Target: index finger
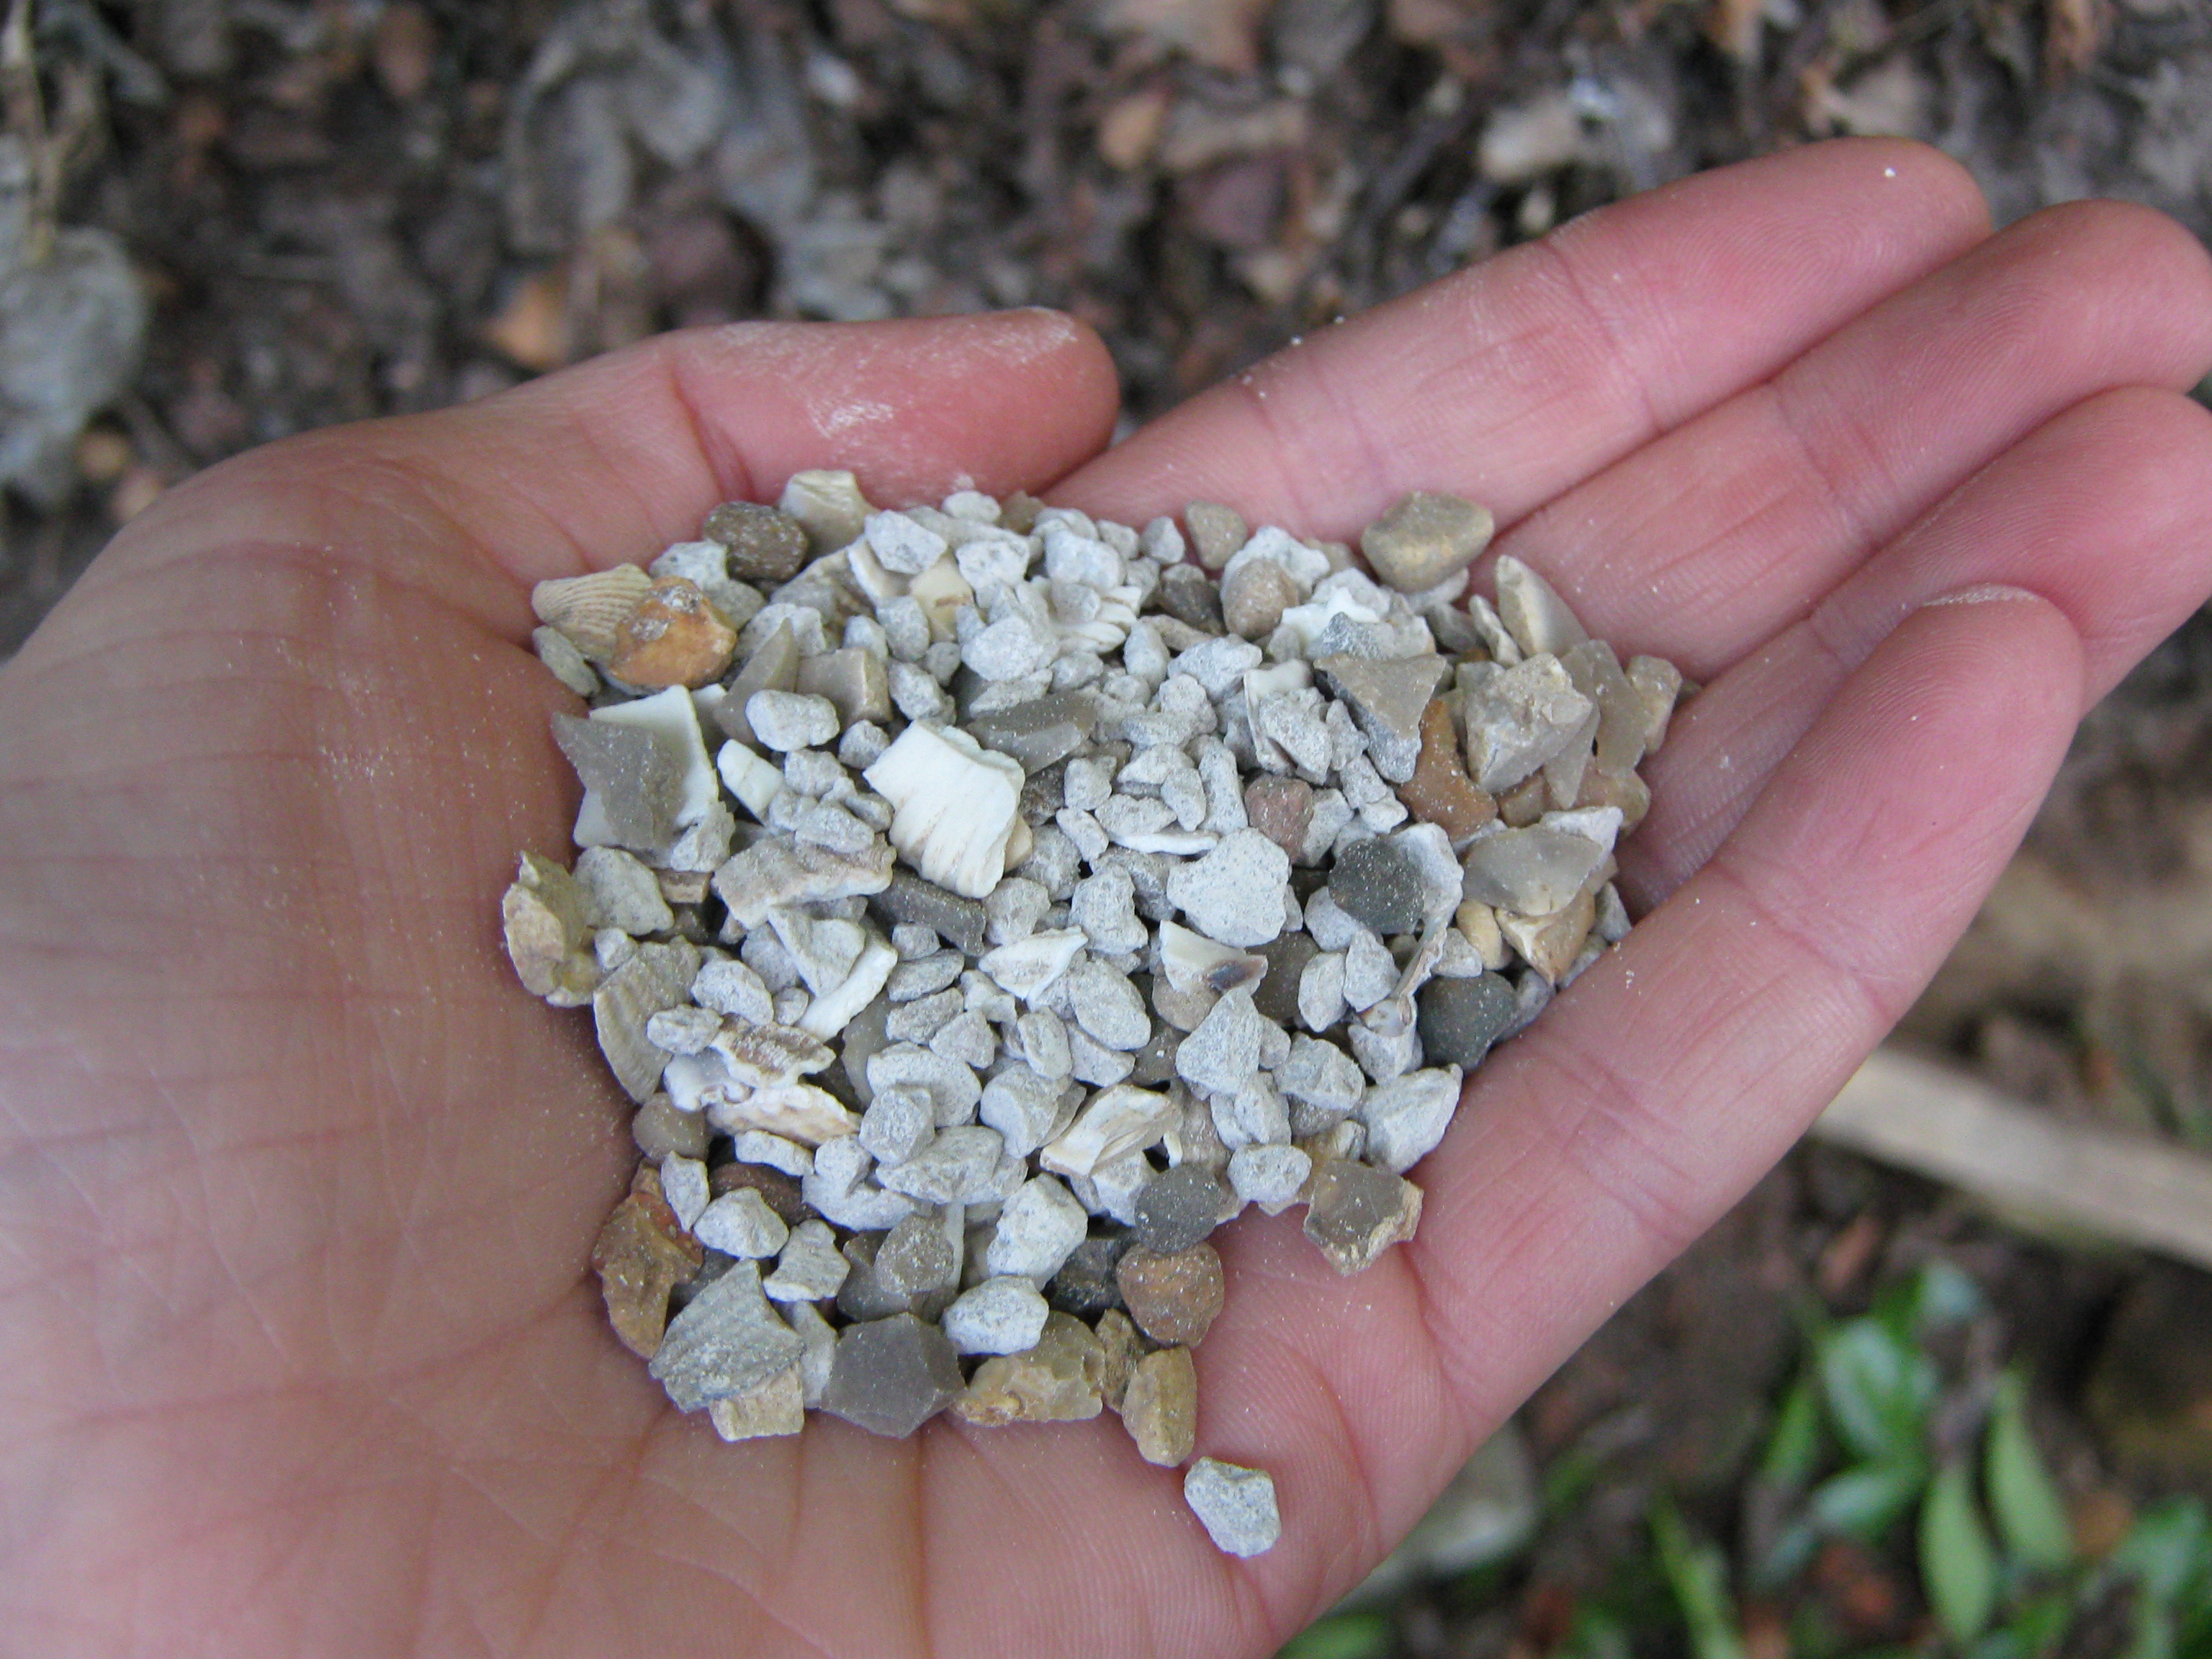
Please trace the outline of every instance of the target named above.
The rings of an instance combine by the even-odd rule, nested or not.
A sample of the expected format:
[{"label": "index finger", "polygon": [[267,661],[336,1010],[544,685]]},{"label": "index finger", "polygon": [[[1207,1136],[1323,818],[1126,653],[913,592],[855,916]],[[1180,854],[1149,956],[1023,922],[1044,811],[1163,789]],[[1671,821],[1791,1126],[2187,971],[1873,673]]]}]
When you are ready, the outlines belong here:
[{"label": "index finger", "polygon": [[1988,234],[1987,208],[1965,170],[1927,147],[1886,140],[1844,140],[1729,167],[1626,200],[1302,343],[1194,399],[1076,473],[1054,498],[1133,522],[1206,498],[1308,535],[1347,538],[1408,489],[1449,489],[1486,502],[1504,525],[1738,390],[1767,377],[1863,310],[1948,262]]}]

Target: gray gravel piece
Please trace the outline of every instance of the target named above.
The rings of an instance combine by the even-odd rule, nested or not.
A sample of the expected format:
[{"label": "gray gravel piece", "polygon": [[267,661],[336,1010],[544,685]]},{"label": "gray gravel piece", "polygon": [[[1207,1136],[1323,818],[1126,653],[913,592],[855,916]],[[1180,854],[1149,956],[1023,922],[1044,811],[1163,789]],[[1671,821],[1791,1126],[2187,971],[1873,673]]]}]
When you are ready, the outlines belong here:
[{"label": "gray gravel piece", "polygon": [[1364,1072],[1374,1081],[1380,1084],[1401,1076],[1419,1067],[1423,1058],[1416,1027],[1409,1024],[1399,1030],[1379,1029],[1363,1022],[1354,1022],[1346,1031],[1353,1054]]},{"label": "gray gravel piece", "polygon": [[636,726],[556,714],[552,720],[555,739],[585,787],[594,793],[605,813],[609,836],[621,846],[644,853],[656,853],[673,839],[684,769],[651,732]]},{"label": "gray gravel piece", "polygon": [[1516,786],[1559,754],[1595,713],[1595,706],[1574,689],[1569,674],[1554,657],[1534,656],[1516,665],[1478,678],[1467,692],[1465,705],[1468,770],[1476,787],[1495,795]]},{"label": "gray gravel piece", "polygon": [[757,1188],[744,1186],[710,1200],[690,1229],[703,1246],[738,1258],[754,1260],[776,1255],[789,1237],[786,1223],[769,1208]]},{"label": "gray gravel piece", "polygon": [[1135,1063],[1131,1052],[1107,1048],[1077,1026],[1066,1030],[1071,1054],[1071,1071],[1076,1080],[1103,1088],[1119,1084],[1130,1078]]},{"label": "gray gravel piece", "polygon": [[1050,1139],[1058,1126],[1062,1082],[1041,1077],[1025,1066],[1012,1066],[998,1073],[983,1088],[978,1112],[979,1121],[1001,1133],[1008,1153],[1026,1158]]},{"label": "gray gravel piece", "polygon": [[1069,1003],[1080,1029],[1101,1043],[1117,1051],[1131,1052],[1141,1047],[1151,1034],[1151,1023],[1140,995],[1127,975],[1095,960],[1079,963],[1067,975]]},{"label": "gray gravel piece", "polygon": [[1608,848],[1587,836],[1540,823],[1522,829],[1502,830],[1477,840],[1466,855],[1463,890],[1466,897],[1524,915],[1539,917],[1554,915],[1571,902],[1606,858]]},{"label": "gray gravel piece", "polygon": [[1050,1308],[1042,1295],[1028,1279],[1012,1275],[992,1276],[963,1294],[946,1309],[943,1320],[944,1334],[956,1352],[963,1354],[1011,1354],[1027,1351],[1036,1345]]},{"label": "gray gravel piece", "polygon": [[1188,1249],[1206,1238],[1218,1224],[1224,1196],[1220,1182],[1211,1170],[1191,1163],[1155,1175],[1139,1189],[1135,1200],[1134,1233],[1139,1242],[1154,1252],[1170,1254]]},{"label": "gray gravel piece", "polygon": [[1313,1167],[1310,1154],[1294,1146],[1256,1144],[1232,1152],[1226,1169],[1231,1188],[1239,1201],[1257,1205],[1267,1215],[1280,1214],[1296,1201]]},{"label": "gray gravel piece", "polygon": [[1293,1039],[1290,1057],[1275,1071],[1276,1084],[1285,1095],[1320,1109],[1342,1115],[1356,1109],[1367,1086],[1358,1066],[1349,1054],[1334,1043],[1301,1035]]},{"label": "gray gravel piece", "polygon": [[1182,517],[1200,564],[1208,572],[1218,572],[1232,556],[1243,547],[1249,535],[1245,520],[1231,507],[1209,501],[1188,502]]},{"label": "gray gravel piece", "polygon": [[880,1287],[891,1295],[919,1299],[934,1291],[955,1289],[962,1270],[962,1254],[955,1245],[962,1232],[959,1217],[953,1212],[932,1210],[910,1215],[892,1227],[878,1247],[872,1265]]},{"label": "gray gravel piece", "polygon": [[736,1264],[701,1290],[670,1323],[648,1369],[681,1411],[697,1411],[714,1400],[729,1397],[758,1387],[800,1360],[805,1346],[770,1307],[763,1293],[758,1265],[748,1261]]},{"label": "gray gravel piece", "polygon": [[936,1121],[940,1129],[971,1121],[981,1094],[981,1083],[971,1067],[908,1042],[886,1046],[867,1060],[866,1073],[872,1090],[878,1091],[902,1084],[915,1084],[927,1090],[931,1096]]},{"label": "gray gravel piece", "polygon": [[980,1071],[989,1065],[998,1054],[998,1037],[984,1013],[971,1008],[954,1017],[930,1039],[927,1046],[937,1055],[959,1061]]},{"label": "gray gravel piece", "polygon": [[992,1183],[1003,1149],[1003,1139],[995,1130],[975,1125],[958,1125],[941,1129],[929,1144],[896,1168],[878,1172],[878,1182],[889,1190],[930,1205],[981,1202],[993,1196]]},{"label": "gray gravel piece", "polygon": [[1134,883],[1127,868],[1111,865],[1102,867],[1097,874],[1077,884],[1069,902],[1071,923],[1086,933],[1093,951],[1111,956],[1142,950],[1151,935],[1136,913]]},{"label": "gray gravel piece", "polygon": [[[837,1250],[830,1226],[818,1219],[808,1219],[792,1229],[774,1270],[763,1283],[767,1297],[780,1303],[804,1303],[835,1297],[850,1272],[850,1262]],[[809,1334],[799,1326],[794,1315],[794,1327],[804,1339]]]},{"label": "gray gravel piece", "polygon": [[1363,1013],[1390,996],[1401,975],[1395,960],[1375,934],[1362,928],[1345,951],[1342,993],[1348,1005]]},{"label": "gray gravel piece", "polygon": [[892,1003],[912,1003],[920,999],[929,998],[957,983],[966,966],[966,958],[957,951],[946,950],[902,963],[892,969],[885,986],[885,994]]},{"label": "gray gravel piece", "polygon": [[1222,943],[1245,948],[1265,945],[1280,934],[1285,919],[1284,891],[1291,862],[1282,848],[1257,830],[1248,829],[1228,834],[1204,857],[1176,867],[1166,879],[1167,898],[1187,916],[1194,930]]},{"label": "gray gravel piece", "polygon": [[878,1089],[861,1115],[857,1139],[882,1167],[894,1167],[907,1161],[933,1140],[936,1133],[932,1103],[927,1091],[912,1085]]},{"label": "gray gravel piece", "polygon": [[918,1043],[927,1047],[930,1038],[967,1007],[963,992],[957,987],[950,987],[903,1003],[894,1002],[883,1024],[883,1035],[890,1042]]},{"label": "gray gravel piece", "polygon": [[1429,908],[1430,885],[1421,858],[1394,838],[1377,838],[1359,842],[1342,852],[1330,874],[1327,889],[1339,910],[1384,936],[1419,928]]},{"label": "gray gravel piece", "polygon": [[865,534],[870,550],[886,570],[909,576],[921,574],[950,550],[945,538],[918,523],[902,513],[885,512],[871,514],[866,520]]},{"label": "gray gravel piece", "polygon": [[874,1434],[905,1439],[960,1395],[965,1386],[955,1351],[941,1330],[906,1313],[854,1325],[839,1334],[830,1379],[822,1396],[821,1408]]},{"label": "gray gravel piece", "polygon": [[985,1266],[989,1274],[1020,1276],[1040,1286],[1059,1272],[1073,1250],[1085,1237],[1088,1215],[1060,1180],[1049,1175],[1040,1175],[1025,1181],[1002,1207],[986,1254]]},{"label": "gray gravel piece", "polygon": [[1418,1029],[1425,1056],[1433,1063],[1471,1069],[1478,1065],[1513,1021],[1519,1005],[1514,985],[1498,974],[1485,972],[1475,977],[1432,979],[1417,993]]},{"label": "gray gravel piece", "polygon": [[765,690],[753,693],[745,704],[746,720],[757,738],[765,747],[780,752],[817,746],[835,740],[842,725],[835,705],[828,698],[791,691]]},{"label": "gray gravel piece", "polygon": [[1030,937],[1053,902],[1047,890],[1038,882],[1018,874],[1004,877],[982,902],[988,919],[988,935],[990,945],[1001,945]]},{"label": "gray gravel piece", "polygon": [[1182,1041],[1176,1050],[1176,1065],[1178,1074],[1194,1086],[1218,1092],[1235,1092],[1259,1067],[1265,1021],[1254,1010],[1249,989],[1240,988],[1222,995],[1196,1030]]},{"label": "gray gravel piece", "polygon": [[1267,1473],[1202,1456],[1193,1464],[1183,1479],[1186,1501],[1204,1526],[1216,1547],[1242,1559],[1269,1551],[1280,1538],[1281,1523],[1273,1483]]},{"label": "gray gravel piece", "polygon": [[1395,1174],[1403,1174],[1439,1143],[1458,1105],[1462,1079],[1459,1066],[1413,1071],[1368,1090],[1358,1112],[1367,1130],[1364,1157],[1369,1163]]},{"label": "gray gravel piece", "polygon": [[967,899],[902,868],[895,870],[886,888],[869,897],[869,908],[889,922],[929,927],[948,943],[974,956],[985,948],[989,915],[979,901]]},{"label": "gray gravel piece", "polygon": [[739,961],[717,957],[705,962],[690,984],[690,994],[697,1005],[752,1024],[767,1024],[771,1018],[771,1000],[769,989],[753,969]]}]

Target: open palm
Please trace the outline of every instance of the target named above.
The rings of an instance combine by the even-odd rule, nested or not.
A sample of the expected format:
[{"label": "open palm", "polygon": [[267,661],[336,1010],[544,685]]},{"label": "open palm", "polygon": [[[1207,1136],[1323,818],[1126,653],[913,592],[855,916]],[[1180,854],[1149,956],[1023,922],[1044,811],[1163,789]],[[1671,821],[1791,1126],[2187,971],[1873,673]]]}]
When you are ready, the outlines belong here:
[{"label": "open palm", "polygon": [[[670,337],[461,410],[311,435],[239,459],[175,490],[116,541],[0,680],[0,1619],[23,1650],[54,1654],[1206,1655],[1263,1654],[1353,1582],[1412,1522],[1479,1437],[1780,1155],[1931,974],[2025,830],[2081,711],[2212,589],[2212,420],[2178,394],[2212,365],[2212,264],[2168,222],[2108,204],[2058,209],[1992,239],[1972,184],[1930,151],[1855,142],[1726,170],[1622,204],[1294,349],[1103,455],[1115,390],[1097,341],[1048,313],[852,327],[741,326]],[[1473,1079],[1459,1121],[1418,1174],[1430,1197],[1419,1241],[1340,1280],[1284,1218],[1247,1218],[1219,1235],[1233,1293],[1200,1355],[1200,1449],[1274,1472],[1285,1534],[1255,1560],[1224,1559],[1114,1420],[986,1431],[943,1418],[902,1443],[817,1415],[799,1438],[722,1445],[701,1417],[681,1418],[606,1329],[586,1257],[635,1157],[584,1019],[521,993],[498,951],[497,902],[519,847],[563,856],[574,793],[546,716],[574,704],[527,653],[532,581],[655,554],[726,497],[771,498],[793,470],[851,465],[878,501],[1025,487],[1132,522],[1208,497],[1314,538],[1343,538],[1412,487],[1475,496],[1597,632],[1708,683],[1649,770],[1656,803],[1623,879],[1650,919]]]}]

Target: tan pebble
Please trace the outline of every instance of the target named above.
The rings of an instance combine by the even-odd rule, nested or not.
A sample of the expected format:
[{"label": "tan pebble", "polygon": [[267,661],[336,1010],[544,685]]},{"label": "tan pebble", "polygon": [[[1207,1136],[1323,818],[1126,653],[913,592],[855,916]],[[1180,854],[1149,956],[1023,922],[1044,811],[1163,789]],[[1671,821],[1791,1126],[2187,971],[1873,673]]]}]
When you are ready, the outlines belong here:
[{"label": "tan pebble", "polygon": [[1037,1345],[1021,1353],[986,1358],[951,1410],[957,1418],[984,1426],[1001,1426],[1013,1422],[1082,1421],[1098,1415],[1103,1405],[1097,1376],[1102,1368],[1099,1340],[1081,1321],[1057,1310],[1048,1315]]},{"label": "tan pebble", "polygon": [[669,1298],[676,1285],[696,1273],[703,1261],[702,1248],[683,1230],[673,1211],[659,1194],[657,1176],[641,1182],[610,1214],[594,1245],[590,1261],[599,1278],[610,1322],[622,1343],[648,1360],[658,1351],[666,1322]]},{"label": "tan pebble", "polygon": [[532,853],[522,854],[518,876],[502,897],[502,910],[506,949],[525,988],[562,1006],[577,1006],[589,1000],[601,977],[592,951],[591,899],[581,885],[557,865]]},{"label": "tan pebble", "polygon": [[1223,1307],[1225,1286],[1219,1255],[1210,1245],[1202,1243],[1184,1250],[1164,1255],[1137,1246],[1123,1255],[1115,1277],[1126,1306],[1138,1327],[1156,1342],[1194,1346],[1201,1340]]},{"label": "tan pebble", "polygon": [[1422,1189],[1403,1178],[1361,1163],[1337,1158],[1317,1165],[1309,1186],[1309,1209],[1303,1229],[1340,1273],[1348,1275],[1366,1268],[1390,1245],[1413,1238],[1422,1209]]},{"label": "tan pebble", "polygon": [[676,685],[696,689],[720,678],[736,648],[738,635],[713,608],[698,585],[682,576],[666,576],[653,581],[649,591],[616,629],[616,649],[605,660],[608,673],[628,684],[657,690]]},{"label": "tan pebble", "polygon": [[1497,802],[1469,781],[1461,759],[1460,744],[1446,702],[1436,697],[1427,704],[1420,720],[1420,749],[1413,779],[1396,787],[1398,797],[1419,821],[1437,824],[1456,842],[1498,817]]},{"label": "tan pebble", "polygon": [[1572,964],[1595,923],[1595,890],[1608,872],[1602,865],[1595,885],[1587,886],[1561,911],[1544,918],[1528,918],[1504,911],[1498,912],[1498,925],[1515,951],[1555,985]]},{"label": "tan pebble", "polygon": [[1120,1413],[1141,1455],[1150,1463],[1164,1467],[1177,1467],[1191,1456],[1195,1444],[1197,1387],[1194,1365],[1188,1348],[1174,1346],[1147,1355],[1137,1362],[1129,1376]]},{"label": "tan pebble", "polygon": [[1286,569],[1272,561],[1256,558],[1234,570],[1222,583],[1221,596],[1224,624],[1231,632],[1250,639],[1266,639],[1279,625],[1284,611],[1298,601],[1297,586]]},{"label": "tan pebble", "polygon": [[735,1442],[751,1438],[798,1435],[805,1427],[804,1382],[801,1364],[795,1363],[763,1382],[738,1394],[709,1401],[708,1414],[714,1431],[724,1442]]},{"label": "tan pebble", "polygon": [[1462,902],[1455,912],[1454,924],[1474,948],[1486,969],[1493,972],[1504,970],[1510,958],[1495,911],[1490,906],[1472,900]]},{"label": "tan pebble", "polygon": [[1594,767],[1585,772],[1575,805],[1578,807],[1614,806],[1622,811],[1621,835],[1626,836],[1641,823],[1650,810],[1651,793],[1640,776],[1632,772],[1618,775],[1609,774]]},{"label": "tan pebble", "polygon": [[726,502],[711,510],[702,524],[703,537],[725,547],[730,574],[741,580],[774,585],[793,578],[810,556],[808,527],[783,509],[748,502]]},{"label": "tan pebble", "polygon": [[1099,1344],[1097,1383],[1105,1406],[1119,1413],[1123,1402],[1126,1389],[1133,1367],[1145,1351],[1145,1341],[1126,1311],[1117,1308],[1106,1310],[1097,1320],[1094,1332]]},{"label": "tan pebble", "polygon": [[539,620],[568,637],[589,660],[603,663],[620,648],[619,630],[623,621],[653,587],[653,579],[635,564],[623,564],[604,571],[538,583],[532,591],[532,605]]},{"label": "tan pebble", "polygon": [[1680,699],[1689,695],[1690,688],[1677,667],[1664,659],[1650,656],[1632,656],[1625,672],[1645,711],[1644,754],[1656,753],[1662,748],[1674,710]]},{"label": "tan pebble", "polygon": [[1211,501],[1193,501],[1187,507],[1183,518],[1200,563],[1207,571],[1218,572],[1231,557],[1243,546],[1249,535],[1245,521],[1233,508]]},{"label": "tan pebble", "polygon": [[1492,515],[1487,509],[1453,495],[1415,491],[1401,498],[1362,534],[1361,547],[1379,579],[1404,592],[1419,592],[1432,589],[1472,563],[1489,543],[1493,531]]}]

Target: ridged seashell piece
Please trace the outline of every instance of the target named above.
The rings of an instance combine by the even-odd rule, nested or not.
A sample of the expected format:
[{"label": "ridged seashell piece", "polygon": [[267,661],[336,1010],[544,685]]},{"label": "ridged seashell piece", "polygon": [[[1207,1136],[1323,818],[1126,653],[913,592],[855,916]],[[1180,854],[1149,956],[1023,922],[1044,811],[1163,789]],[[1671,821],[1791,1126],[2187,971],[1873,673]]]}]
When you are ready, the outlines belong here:
[{"label": "ridged seashell piece", "polygon": [[619,627],[652,589],[652,578],[636,564],[624,564],[581,576],[538,582],[532,589],[532,604],[540,621],[567,636],[589,660],[605,662],[620,648]]}]

